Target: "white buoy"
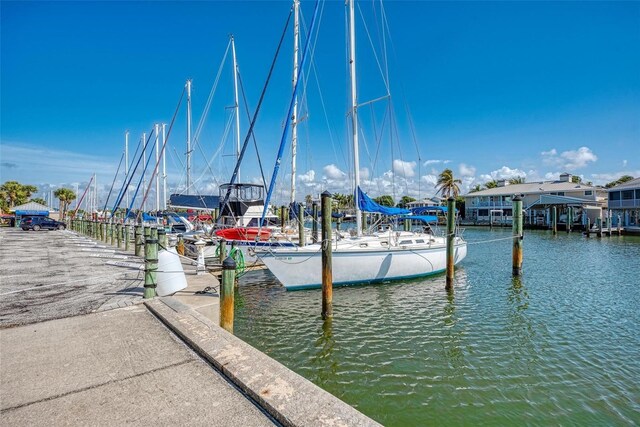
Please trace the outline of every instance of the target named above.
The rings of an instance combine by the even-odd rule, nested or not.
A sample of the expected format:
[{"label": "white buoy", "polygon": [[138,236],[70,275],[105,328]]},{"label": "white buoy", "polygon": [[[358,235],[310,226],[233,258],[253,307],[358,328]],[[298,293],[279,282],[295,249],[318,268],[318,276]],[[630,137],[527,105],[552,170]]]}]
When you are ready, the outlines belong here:
[{"label": "white buoy", "polygon": [[158,259],[157,282],[156,292],[158,296],[165,296],[170,295],[187,287],[187,281],[180,258],[174,247],[167,250],[161,250],[158,254]]}]

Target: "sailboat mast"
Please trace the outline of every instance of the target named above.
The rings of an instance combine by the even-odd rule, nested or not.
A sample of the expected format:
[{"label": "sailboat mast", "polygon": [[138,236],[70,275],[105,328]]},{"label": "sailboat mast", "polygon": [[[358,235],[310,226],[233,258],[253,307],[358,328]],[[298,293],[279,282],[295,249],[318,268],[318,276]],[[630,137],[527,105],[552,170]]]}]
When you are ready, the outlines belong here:
[{"label": "sailboat mast", "polygon": [[191,108],[191,80],[187,80],[186,84],[187,90],[187,141],[186,164],[186,194],[191,194],[191,117],[192,113]]},{"label": "sailboat mast", "polygon": [[[296,195],[296,172],[297,138],[298,99],[295,95],[293,109],[291,120],[292,132],[292,144],[291,148],[292,152],[291,169],[291,190],[290,201],[292,205],[295,203]],[[292,86],[295,90],[296,83],[298,80],[298,68],[299,46],[299,0],[294,0],[294,37],[293,60],[293,67]]]},{"label": "sailboat mast", "polygon": [[[129,132],[128,129],[125,133],[125,175],[124,182],[126,183],[128,177],[129,169],[129,154],[128,150],[129,142]],[[127,186],[126,191],[126,201],[128,207],[129,205],[129,190]]]},{"label": "sailboat mast", "polygon": [[359,238],[362,234],[362,217],[358,201],[358,190],[360,182],[359,167],[358,125],[357,112],[356,72],[355,37],[355,23],[354,0],[349,0],[349,17],[350,45],[349,56],[351,84],[351,94],[352,108],[351,112],[352,124],[354,168],[354,197],[357,235]]},{"label": "sailboat mast", "polygon": [[[156,213],[160,208],[160,176],[156,172],[155,181],[155,207]],[[155,160],[157,166],[159,162],[159,125],[157,122],[154,126],[155,136]]]},{"label": "sailboat mast", "polygon": [[[240,157],[240,118],[239,109],[238,86],[238,67],[237,63],[236,56],[235,44],[233,35],[231,35],[231,40],[233,63],[234,85],[235,118],[236,136],[236,161],[238,161]],[[240,171],[238,171],[238,181],[240,181]]]},{"label": "sailboat mast", "polygon": [[[142,163],[143,168],[142,173],[142,183],[143,189],[146,188],[146,142],[145,144],[146,138],[146,132],[143,132],[142,139],[143,146]],[[143,211],[145,210],[145,202],[143,199],[140,209]],[[112,212],[112,217],[113,215],[116,212]]]},{"label": "sailboat mast", "polygon": [[162,205],[164,210],[168,209],[167,208],[167,186],[166,177],[167,179],[166,170],[166,125],[164,122],[162,125],[162,143],[164,148],[162,154],[162,169],[163,191],[163,201]]}]

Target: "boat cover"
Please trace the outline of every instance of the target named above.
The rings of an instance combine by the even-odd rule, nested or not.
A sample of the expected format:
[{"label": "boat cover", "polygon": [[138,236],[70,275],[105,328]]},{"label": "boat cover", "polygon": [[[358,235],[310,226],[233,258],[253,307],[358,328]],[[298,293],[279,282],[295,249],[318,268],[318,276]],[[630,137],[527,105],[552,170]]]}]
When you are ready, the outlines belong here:
[{"label": "boat cover", "polygon": [[389,207],[383,206],[377,203],[370,198],[359,187],[357,188],[358,200],[358,205],[361,210],[367,212],[374,213],[378,213],[391,216],[408,214],[412,212],[408,209]]}]

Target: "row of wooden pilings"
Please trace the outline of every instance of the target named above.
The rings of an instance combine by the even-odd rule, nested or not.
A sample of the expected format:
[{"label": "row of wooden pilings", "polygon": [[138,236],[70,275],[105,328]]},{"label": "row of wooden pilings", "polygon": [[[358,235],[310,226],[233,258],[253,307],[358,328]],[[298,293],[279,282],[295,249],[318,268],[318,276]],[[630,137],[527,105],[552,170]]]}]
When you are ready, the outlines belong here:
[{"label": "row of wooden pilings", "polygon": [[[71,220],[71,229],[79,233],[126,251],[130,250],[131,234],[133,228],[133,247],[135,256],[144,256],[145,268],[143,298],[148,299],[156,296],[158,265],[158,257],[159,247],[168,249],[169,243],[164,227],[122,224],[89,220]],[[235,275],[236,277],[236,262],[231,256],[227,256],[226,243],[223,239],[220,243],[220,260],[223,269],[222,282],[220,288],[220,314],[219,325],[233,334]],[[198,251],[202,258],[197,261],[197,274],[204,273],[205,269],[202,250]],[[181,236],[176,244],[176,250],[179,255],[184,255],[184,246]],[[204,242],[202,242],[199,249],[204,246]]]}]

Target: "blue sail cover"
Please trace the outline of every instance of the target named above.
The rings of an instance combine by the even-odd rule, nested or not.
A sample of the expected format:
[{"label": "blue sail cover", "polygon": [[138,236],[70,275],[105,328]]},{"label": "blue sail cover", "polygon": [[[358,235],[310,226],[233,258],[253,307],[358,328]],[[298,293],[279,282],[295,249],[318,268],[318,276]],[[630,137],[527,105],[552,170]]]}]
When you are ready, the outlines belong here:
[{"label": "blue sail cover", "polygon": [[411,211],[407,209],[383,206],[370,199],[358,186],[357,190],[358,200],[358,205],[361,210],[367,212],[374,213],[378,213],[391,216],[398,215],[402,215],[411,213]]}]

